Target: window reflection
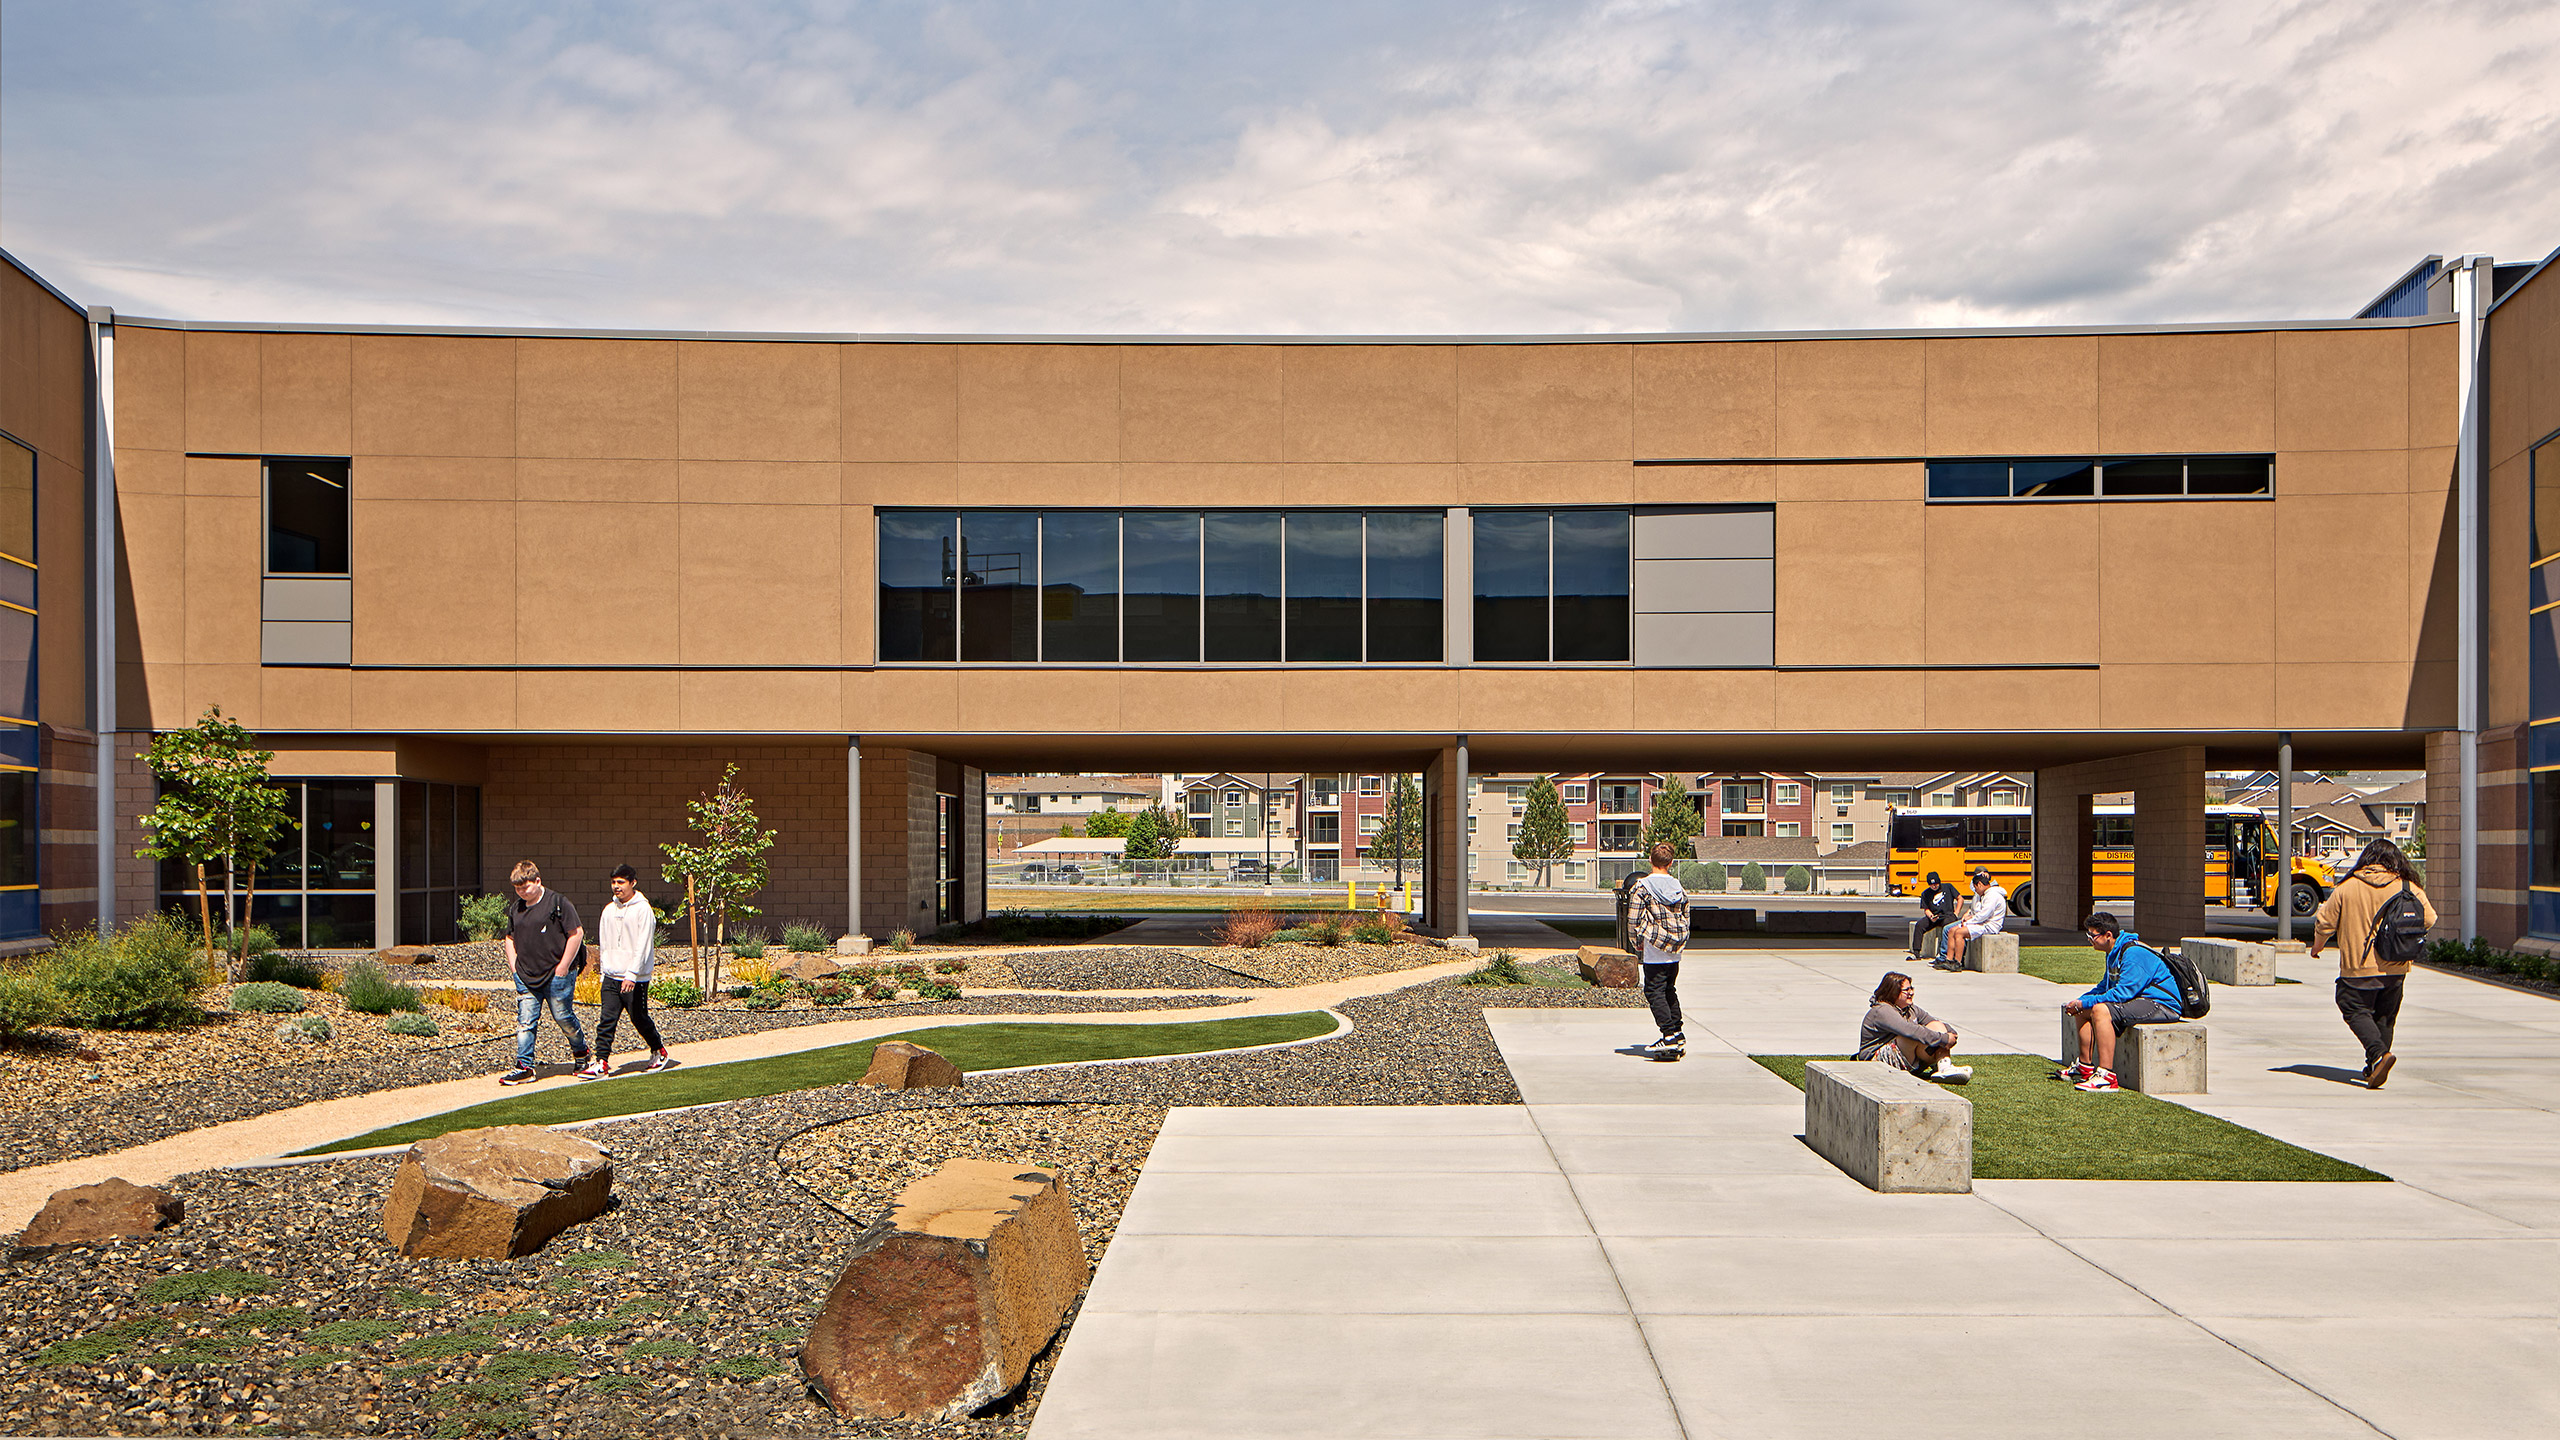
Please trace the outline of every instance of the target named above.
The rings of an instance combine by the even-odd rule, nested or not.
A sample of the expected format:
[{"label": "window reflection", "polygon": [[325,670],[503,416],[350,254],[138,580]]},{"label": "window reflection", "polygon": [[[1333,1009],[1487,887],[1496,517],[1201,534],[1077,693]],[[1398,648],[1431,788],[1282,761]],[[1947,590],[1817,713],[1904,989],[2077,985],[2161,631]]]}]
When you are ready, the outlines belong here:
[{"label": "window reflection", "polygon": [[1286,659],[1297,662],[1355,662],[1361,660],[1362,526],[1359,514],[1298,512],[1286,517]]},{"label": "window reflection", "polygon": [[1130,512],[1123,520],[1123,571],[1124,581],[1123,656],[1131,662],[1191,662],[1200,659],[1200,516],[1195,513]]},{"label": "window reflection", "polygon": [[1557,511],[1553,518],[1554,627],[1553,658],[1559,662],[1626,661],[1630,655],[1630,513],[1623,510]]},{"label": "window reflection", "polygon": [[1207,661],[1247,662],[1276,661],[1281,658],[1281,581],[1282,521],[1278,513],[1213,513],[1207,517],[1204,531],[1205,593],[1204,651]]},{"label": "window reflection", "polygon": [[879,658],[884,661],[948,661],[956,658],[956,591],[954,585],[957,516],[951,512],[884,511],[879,515]]},{"label": "window reflection", "polygon": [[1043,634],[1041,657],[1054,662],[1111,662],[1119,659],[1120,516],[1111,512],[1046,512],[1041,519],[1040,578]]},{"label": "window reflection", "polygon": [[1481,661],[1546,661],[1549,657],[1549,517],[1544,511],[1483,511],[1472,517],[1474,578],[1474,657]]},{"label": "window reflection", "polygon": [[1366,517],[1367,660],[1372,663],[1430,663],[1443,659],[1442,591],[1444,582],[1443,545],[1444,518],[1438,513],[1378,513]]},{"label": "window reflection", "polygon": [[972,511],[961,514],[961,658],[973,661],[1032,661],[1038,658],[1036,593],[1038,553],[1038,518],[1031,513],[999,511]]}]

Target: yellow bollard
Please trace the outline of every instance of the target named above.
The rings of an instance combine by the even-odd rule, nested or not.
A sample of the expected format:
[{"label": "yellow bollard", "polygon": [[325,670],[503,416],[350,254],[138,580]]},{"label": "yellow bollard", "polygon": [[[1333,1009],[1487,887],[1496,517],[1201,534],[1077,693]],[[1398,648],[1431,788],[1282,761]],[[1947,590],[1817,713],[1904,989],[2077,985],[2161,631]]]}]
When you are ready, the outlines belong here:
[{"label": "yellow bollard", "polygon": [[1346,903],[1345,907],[1347,911],[1356,911],[1358,907],[1357,898],[1357,885],[1356,880],[1346,881]]},{"label": "yellow bollard", "polygon": [[1400,909],[1407,912],[1412,911],[1412,887],[1411,882],[1407,882],[1402,888],[1400,899]]}]

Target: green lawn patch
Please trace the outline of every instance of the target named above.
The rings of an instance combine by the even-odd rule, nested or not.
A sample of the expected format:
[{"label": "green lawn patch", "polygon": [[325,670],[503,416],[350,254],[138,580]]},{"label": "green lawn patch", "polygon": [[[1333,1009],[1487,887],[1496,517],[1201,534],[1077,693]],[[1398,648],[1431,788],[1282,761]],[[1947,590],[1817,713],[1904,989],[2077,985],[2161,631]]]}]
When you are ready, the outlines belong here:
[{"label": "green lawn patch", "polygon": [[865,1074],[876,1046],[893,1039],[933,1048],[965,1072],[1038,1065],[1184,1055],[1295,1042],[1334,1032],[1336,1021],[1327,1013],[1312,1011],[1283,1015],[1150,1025],[1003,1023],[937,1027],[761,1059],[691,1067],[515,1096],[436,1115],[297,1152],[305,1156],[410,1143],[453,1131],[508,1124],[552,1125],[762,1096],[852,1082]]},{"label": "green lawn patch", "polygon": [[[1981,1179],[2193,1180],[2216,1181],[2381,1181],[2386,1176],[2152,1096],[2131,1092],[2094,1095],[2048,1077],[2058,1062],[2035,1055],[1963,1056],[1974,1069],[1973,1081],[1957,1091],[1974,1106],[1974,1176]],[[1754,1060],[1802,1090],[1808,1061],[1850,1057],[1765,1055]]]}]

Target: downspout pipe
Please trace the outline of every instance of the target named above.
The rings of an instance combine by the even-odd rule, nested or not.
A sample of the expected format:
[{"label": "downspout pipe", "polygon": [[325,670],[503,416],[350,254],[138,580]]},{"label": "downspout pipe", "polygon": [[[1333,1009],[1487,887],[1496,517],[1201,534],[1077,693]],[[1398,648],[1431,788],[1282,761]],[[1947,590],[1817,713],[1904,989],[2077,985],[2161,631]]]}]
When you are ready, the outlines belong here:
[{"label": "downspout pipe", "polygon": [[2293,937],[2292,901],[2294,857],[2293,749],[2290,731],[2279,734],[2278,761],[2279,859],[2275,900],[2277,911],[2277,937],[2280,944],[2290,942]]},{"label": "downspout pipe", "polygon": [[94,738],[95,905],[98,929],[103,934],[115,921],[117,860],[116,805],[117,696],[116,569],[118,524],[114,434],[115,391],[113,310],[95,305],[88,310],[93,342],[93,413],[90,431],[91,625],[91,726]]}]

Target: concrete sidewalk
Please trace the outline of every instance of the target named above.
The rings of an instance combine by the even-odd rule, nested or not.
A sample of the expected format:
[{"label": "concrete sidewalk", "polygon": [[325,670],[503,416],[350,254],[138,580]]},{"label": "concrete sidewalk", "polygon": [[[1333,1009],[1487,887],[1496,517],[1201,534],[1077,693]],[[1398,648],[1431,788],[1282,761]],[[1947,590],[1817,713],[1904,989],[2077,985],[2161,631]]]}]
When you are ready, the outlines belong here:
[{"label": "concrete sidewalk", "polygon": [[[2470,982],[2422,974],[2404,1014],[2402,1075],[2379,1093],[2282,1067],[2350,1051],[2323,984],[2215,992],[2213,1111],[2417,1181],[2334,1185],[1990,1181],[1969,1196],[1876,1196],[1803,1147],[1801,1096],[1746,1056],[1845,1050],[1881,964],[1874,956],[1727,952],[1684,969],[1692,1057],[1669,1066],[1612,1053],[1649,1036],[1640,1014],[1524,1010],[1487,1016],[1527,1103],[1519,1107],[1176,1110],[1159,1139],[1034,1422],[1035,1440],[1091,1436],[1843,1436],[1875,1429],[2021,1440],[2088,1431],[2099,1412],[2166,1436],[2546,1436],[2560,1432],[2560,1215],[2544,1208],[2559,1176],[2560,1005]],[[2050,1051],[2062,989],[2025,976],[1921,975],[1922,1004],[1956,1021],[1978,1048]]]}]

